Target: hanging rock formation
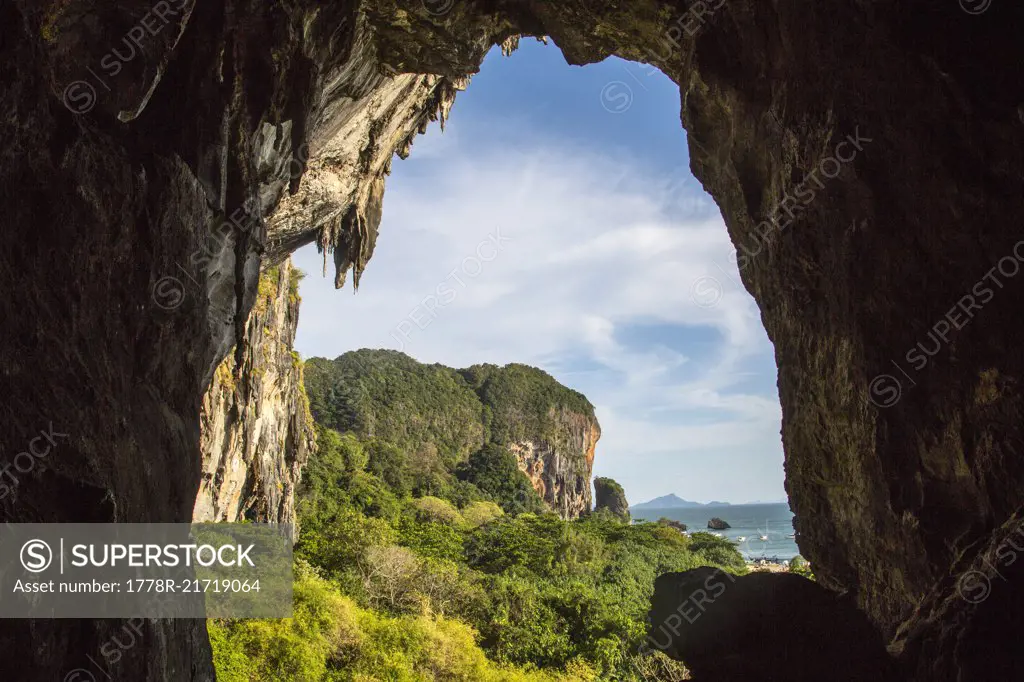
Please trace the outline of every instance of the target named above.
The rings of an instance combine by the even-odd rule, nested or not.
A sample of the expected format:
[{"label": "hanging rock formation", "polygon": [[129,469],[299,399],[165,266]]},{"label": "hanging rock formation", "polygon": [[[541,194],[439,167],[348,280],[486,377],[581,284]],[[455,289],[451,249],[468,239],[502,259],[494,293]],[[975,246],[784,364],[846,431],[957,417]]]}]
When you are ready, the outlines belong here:
[{"label": "hanging rock formation", "polygon": [[[900,0],[773,3],[761,0],[496,2],[177,0],[9,0],[0,6],[0,210],[6,222],[0,234],[0,314],[7,325],[0,360],[8,400],[0,404],[0,462],[9,461],[50,420],[70,439],[59,455],[23,476],[0,504],[3,521],[188,521],[206,470],[200,447],[200,405],[219,365],[243,341],[261,271],[310,241],[333,253],[339,285],[351,269],[358,275],[372,253],[387,165],[427,120],[442,115],[489,48],[524,35],[549,36],[573,65],[614,55],[654,64],[679,84],[694,173],[721,206],[745,284],[757,300],[778,361],[787,480],[801,545],[823,586],[848,593],[887,637],[897,634],[912,680],[980,679],[978,670],[1020,670],[1022,655],[1014,639],[1020,580],[1010,570],[993,582],[993,598],[974,603],[957,595],[962,573],[999,548],[1007,525],[1024,503],[1024,444],[1020,299],[1024,253],[1024,117],[1019,35],[1024,5],[1009,2]],[[8,679],[59,680],[118,632],[119,621],[8,621],[0,624],[0,667]],[[116,666],[117,680],[210,680],[210,651],[202,621],[153,622]],[[984,641],[984,663],[969,645]]]}]

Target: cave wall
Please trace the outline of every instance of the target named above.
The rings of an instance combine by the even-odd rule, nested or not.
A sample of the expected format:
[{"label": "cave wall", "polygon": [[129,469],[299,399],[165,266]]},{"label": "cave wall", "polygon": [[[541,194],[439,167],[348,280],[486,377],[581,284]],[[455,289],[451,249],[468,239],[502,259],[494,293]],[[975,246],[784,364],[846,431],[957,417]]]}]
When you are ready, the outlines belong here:
[{"label": "cave wall", "polygon": [[[0,503],[3,521],[190,521],[207,465],[200,447],[200,406],[217,368],[231,352],[238,366],[246,365],[246,323],[257,295],[259,270],[281,261],[298,242],[290,241],[286,225],[268,234],[267,221],[282,195],[291,191],[330,130],[344,129],[350,120],[395,116],[380,139],[405,141],[438,111],[454,85],[433,75],[388,76],[380,71],[372,50],[353,55],[358,20],[354,4],[166,1],[105,3],[98,0],[13,1],[0,4],[1,95],[0,206],[5,222],[0,279],[7,293],[0,307],[6,328],[0,360],[7,390],[1,409],[0,462],[11,460],[42,428],[68,435],[45,461],[20,475]],[[79,669],[121,680],[210,680],[213,674],[204,620],[146,621],[132,647],[105,661],[101,652],[130,625],[122,620],[0,622],[0,677],[23,680],[59,680]],[[374,227],[371,188],[381,185],[368,171],[384,173],[393,149],[357,148],[335,162],[352,166],[354,219],[344,222],[367,235]],[[369,254],[365,238],[354,251]]]},{"label": "cave wall", "polygon": [[[0,408],[0,462],[9,461],[49,422],[68,438],[0,500],[4,521],[188,521],[203,477],[199,419],[203,395],[229,352],[241,359],[260,268],[281,262],[290,250],[314,240],[334,256],[339,286],[371,256],[391,153],[407,150],[411,134],[442,115],[490,46],[522,34],[551,36],[571,64],[591,63],[612,54],[654,64],[679,84],[694,173],[718,202],[737,248],[743,282],[758,301],[778,358],[787,480],[802,549],[825,586],[851,592],[887,636],[897,632],[904,659],[939,650],[946,667],[907,660],[919,680],[954,679],[955,671],[1014,670],[1017,660],[1000,627],[1013,625],[1014,575],[999,585],[1006,598],[973,605],[958,596],[958,575],[994,547],[1024,495],[1019,296],[1024,210],[1024,129],[1019,4],[976,2],[697,0],[693,3],[568,1],[356,2],[139,0],[9,0],[0,6],[0,180],[2,316],[7,327],[0,360],[8,391]],[[59,679],[121,627],[115,620],[0,623],[0,670],[19,679]],[[201,621],[155,622],[113,670],[117,680],[210,680],[209,648]],[[986,664],[964,644],[985,641]]]}]

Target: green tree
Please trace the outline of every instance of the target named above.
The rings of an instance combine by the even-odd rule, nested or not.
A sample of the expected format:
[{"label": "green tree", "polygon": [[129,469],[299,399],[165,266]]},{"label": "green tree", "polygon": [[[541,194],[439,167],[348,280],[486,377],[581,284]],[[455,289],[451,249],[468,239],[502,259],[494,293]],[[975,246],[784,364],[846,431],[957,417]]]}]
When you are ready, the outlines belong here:
[{"label": "green tree", "polygon": [[303,523],[295,550],[296,554],[331,574],[339,577],[353,569],[369,547],[391,544],[395,539],[396,533],[389,524],[381,519],[367,518],[351,507],[342,507],[337,512],[325,517],[307,517]]},{"label": "green tree", "polygon": [[396,446],[380,440],[370,440],[366,445],[368,456],[367,470],[382,479],[398,497],[405,497],[410,493],[411,485],[408,469],[408,455]]},{"label": "green tree", "polygon": [[409,503],[409,507],[416,519],[420,521],[445,524],[459,529],[465,525],[465,521],[461,513],[449,501],[429,496],[413,500]]},{"label": "green tree", "polygon": [[524,567],[537,573],[546,573],[554,566],[556,543],[565,529],[564,522],[553,515],[536,516],[532,514],[523,514],[516,517],[503,517],[477,529],[466,539],[465,550],[469,565],[487,572],[494,573],[506,571],[515,567]]},{"label": "green tree", "polygon": [[446,523],[426,522],[417,521],[412,518],[406,517],[399,522],[397,542],[410,548],[423,557],[461,561],[463,557],[464,535],[458,528]]},{"label": "green tree", "polygon": [[504,511],[500,506],[491,501],[475,501],[465,506],[462,510],[462,515],[467,526],[471,528],[476,528],[496,519],[504,515]]}]

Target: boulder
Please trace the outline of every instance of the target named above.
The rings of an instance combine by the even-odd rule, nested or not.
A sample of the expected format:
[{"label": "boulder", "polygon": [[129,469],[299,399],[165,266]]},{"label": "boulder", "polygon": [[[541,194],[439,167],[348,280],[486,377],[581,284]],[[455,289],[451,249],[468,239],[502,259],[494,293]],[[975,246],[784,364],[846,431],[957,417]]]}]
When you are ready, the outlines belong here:
[{"label": "boulder", "polygon": [[738,577],[713,567],[703,567],[684,572],[665,574],[657,579],[649,616],[650,629],[646,645],[686,664],[696,681],[770,680],[777,682],[886,682],[896,680],[894,665],[885,648],[883,640],[854,602],[799,576],[786,573],[753,573]]}]

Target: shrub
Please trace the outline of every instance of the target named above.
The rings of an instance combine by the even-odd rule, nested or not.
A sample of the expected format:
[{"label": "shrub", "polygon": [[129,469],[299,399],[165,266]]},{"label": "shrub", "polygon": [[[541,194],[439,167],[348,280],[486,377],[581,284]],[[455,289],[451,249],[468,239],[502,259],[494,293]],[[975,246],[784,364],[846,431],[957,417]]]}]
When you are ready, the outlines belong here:
[{"label": "shrub", "polygon": [[218,680],[229,682],[371,682],[382,680],[393,682],[461,681],[465,682],[591,682],[596,678],[592,669],[583,662],[573,661],[564,672],[543,672],[491,663],[476,642],[477,632],[469,625],[443,616],[421,615],[389,616],[360,608],[350,599],[341,595],[334,586],[307,569],[300,571],[295,584],[294,617],[285,619],[263,620],[211,620],[207,622]]},{"label": "shrub", "polygon": [[468,528],[476,528],[496,519],[503,516],[504,512],[500,506],[493,502],[489,501],[477,501],[469,504],[462,509],[462,516]]},{"label": "shrub", "polygon": [[797,555],[789,562],[789,572],[797,574],[809,579],[813,580],[814,576],[809,563],[801,556]]},{"label": "shrub", "polygon": [[436,497],[429,496],[411,501],[409,505],[418,521],[446,524],[455,527],[461,527],[466,524],[461,513],[448,501]]},{"label": "shrub", "polygon": [[347,649],[358,648],[362,638],[356,622],[357,611],[352,601],[342,596],[325,581],[309,574],[298,576],[294,588],[294,613],[293,618],[237,621],[215,620],[207,621],[218,679],[230,682],[253,682],[267,680],[320,680],[326,677],[329,658],[344,658]]},{"label": "shrub", "polygon": [[716,565],[741,571],[745,569],[745,563],[732,542],[725,538],[715,536],[705,532],[695,532],[690,535],[690,550],[700,554],[705,561],[705,565]]}]

